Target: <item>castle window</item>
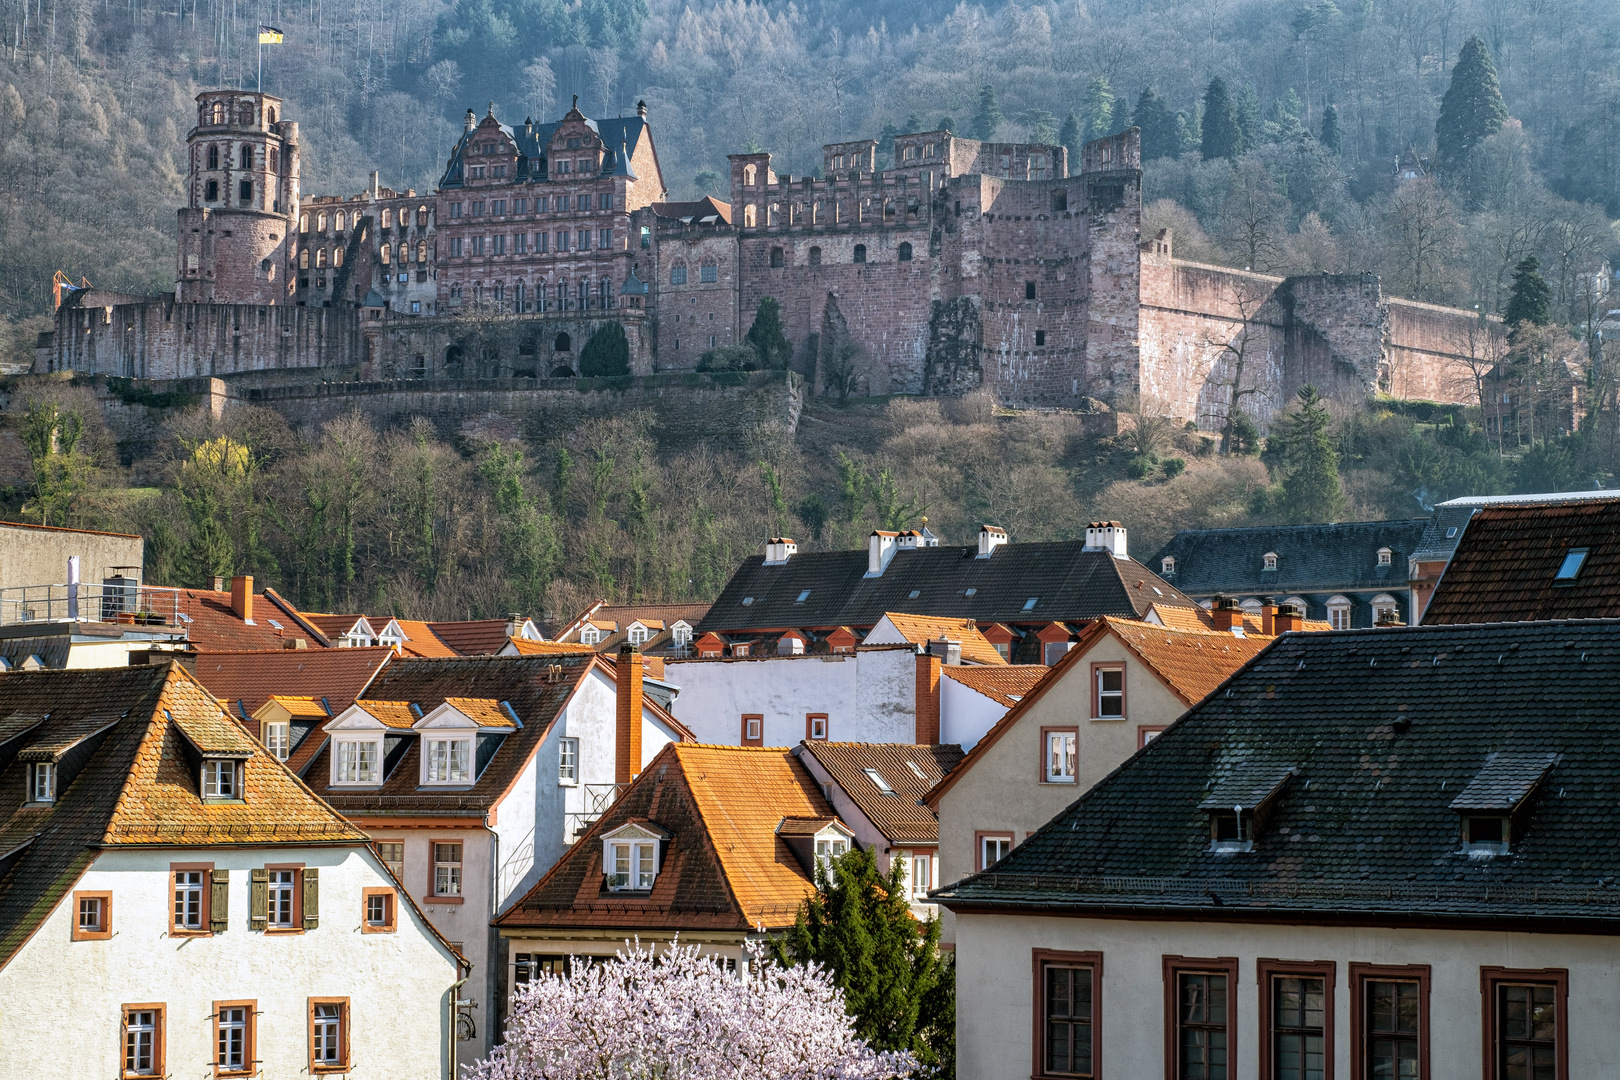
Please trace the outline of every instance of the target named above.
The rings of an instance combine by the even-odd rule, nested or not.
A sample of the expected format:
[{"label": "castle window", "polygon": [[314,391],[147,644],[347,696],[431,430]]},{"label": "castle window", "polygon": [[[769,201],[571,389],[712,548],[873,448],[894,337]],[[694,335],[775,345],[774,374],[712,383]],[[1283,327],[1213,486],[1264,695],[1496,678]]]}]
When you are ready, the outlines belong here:
[{"label": "castle window", "polygon": [[700,268],[700,281],[712,283],[717,281],[717,264],[711,261],[702,264]]},{"label": "castle window", "polygon": [[334,231],[341,232],[345,231],[346,225],[346,216],[344,212],[340,211],[335,214],[334,221]]},{"label": "castle window", "polygon": [[212,107],[212,111],[211,122],[216,125],[225,123],[225,112],[223,103],[219,102],[215,102]]},{"label": "castle window", "polygon": [[[565,332],[557,334],[554,340],[554,352],[567,352],[571,351],[571,340],[570,335]],[[559,289],[566,288],[563,285],[559,285]]]},{"label": "castle window", "polygon": [[205,200],[210,202],[217,201],[219,197],[219,185],[217,180],[210,180],[206,182],[205,193]]},{"label": "castle window", "polygon": [[867,250],[865,244],[857,244],[854,248],[853,261],[858,264],[864,264],[867,260]]},{"label": "castle window", "polygon": [[557,212],[566,212],[569,208],[569,196],[565,195],[558,195],[555,201],[556,203],[555,208]]},{"label": "castle window", "polygon": [[319,248],[316,253],[316,264],[317,268],[325,268],[327,264],[327,252],[325,248]]},{"label": "castle window", "polygon": [[752,205],[745,205],[744,210],[744,219],[743,223],[744,227],[751,228],[756,226],[756,208]]},{"label": "castle window", "polygon": [[426,263],[427,259],[427,247],[425,242],[419,242],[417,248],[416,261],[419,263]]},{"label": "castle window", "polygon": [[450,240],[450,256],[455,257],[461,257],[463,254],[463,238],[459,237],[455,237]]},{"label": "castle window", "polygon": [[809,250],[809,263],[812,267],[821,265],[821,257],[822,253],[819,246],[812,246]]},{"label": "castle window", "polygon": [[342,267],[344,258],[344,251],[343,247],[339,246],[333,248],[333,267]]},{"label": "castle window", "polygon": [[244,204],[251,203],[253,196],[253,185],[252,181],[246,180],[239,181],[239,201]]},{"label": "castle window", "polygon": [[650,249],[650,227],[642,226],[640,229],[640,247],[643,249]]},{"label": "castle window", "polygon": [[[392,210],[388,208],[384,208],[382,212],[381,221],[381,227],[387,229],[392,227]],[[341,224],[337,228],[342,229]]]},{"label": "castle window", "polygon": [[905,262],[912,261],[913,257],[913,248],[910,242],[902,242],[898,247],[898,261]]},{"label": "castle window", "polygon": [[498,302],[503,301],[505,297],[504,283],[498,282],[492,286],[492,299]]},{"label": "castle window", "polygon": [[309,216],[307,212],[300,215],[299,230],[302,233],[308,233],[310,227]]},{"label": "castle window", "polygon": [[612,307],[611,281],[605,277],[601,279],[599,286],[599,293],[601,300],[601,306],[605,309]]},{"label": "castle window", "polygon": [[1067,193],[1066,189],[1057,189],[1052,192],[1052,208],[1053,212],[1066,212],[1068,208],[1067,203]]},{"label": "castle window", "polygon": [[463,204],[459,202],[450,203],[450,217],[453,219],[458,219],[462,217]]},{"label": "castle window", "polygon": [[1043,347],[1046,343],[1046,335],[1044,330],[1035,330],[1035,345],[1038,347]]},{"label": "castle window", "polygon": [[780,247],[772,247],[770,257],[770,266],[773,268],[780,268],[784,266],[784,250]]},{"label": "castle window", "polygon": [[211,170],[218,170],[220,158],[218,146],[214,145],[210,145],[207,150],[207,168]]},{"label": "castle window", "polygon": [[240,165],[241,169],[251,169],[254,165],[254,153],[253,148],[249,145],[245,144],[241,146],[239,155]]},{"label": "castle window", "polygon": [[425,227],[428,223],[428,210],[425,205],[420,205],[416,212],[416,224],[420,227]]},{"label": "castle window", "polygon": [[327,228],[327,216],[325,212],[321,212],[317,214],[316,225],[316,232],[324,232]]},{"label": "castle window", "polygon": [[308,270],[310,261],[309,252],[307,249],[299,252],[299,265],[300,269]]},{"label": "castle window", "polygon": [[391,261],[390,245],[385,243],[380,246],[379,252],[380,260],[383,265],[389,265]]},{"label": "castle window", "polygon": [[681,262],[677,262],[671,267],[670,276],[670,281],[672,285],[681,285],[687,283],[687,268],[685,264]]},{"label": "castle window", "polygon": [[1025,300],[1036,300],[1036,283],[1032,281],[1025,283]]},{"label": "castle window", "polygon": [[556,160],[554,171],[559,174],[566,174],[570,172],[570,162],[565,159]]}]

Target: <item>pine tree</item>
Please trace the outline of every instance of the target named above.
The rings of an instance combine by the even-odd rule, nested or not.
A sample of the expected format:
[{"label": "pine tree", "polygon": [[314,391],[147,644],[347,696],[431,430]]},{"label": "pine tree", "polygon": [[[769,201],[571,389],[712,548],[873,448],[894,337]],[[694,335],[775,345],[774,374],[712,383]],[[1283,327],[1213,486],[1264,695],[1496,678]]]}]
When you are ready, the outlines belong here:
[{"label": "pine tree", "polygon": [[1289,416],[1282,457],[1287,473],[1282,484],[1282,507],[1289,523],[1299,524],[1337,521],[1344,508],[1344,498],[1338,471],[1338,455],[1334,448],[1329,429],[1331,418],[1315,386],[1307,385],[1298,391],[1299,410]]},{"label": "pine tree", "polygon": [[1550,320],[1551,293],[1548,284],[1539,271],[1539,260],[1531,254],[1519,262],[1515,268],[1511,293],[1503,315],[1504,321],[1512,333],[1524,322],[1536,326],[1546,326]]},{"label": "pine tree", "polygon": [[772,297],[764,297],[758,303],[754,322],[745,338],[755,349],[759,355],[762,366],[769,370],[781,370],[787,367],[792,355],[792,347],[783,330],[778,301]]},{"label": "pine tree", "polygon": [[973,138],[983,141],[992,140],[1003,118],[996,100],[994,87],[986,83],[980,90],[978,110],[973,119],[971,133]]},{"label": "pine tree", "polygon": [[1068,151],[1070,175],[1079,171],[1080,153],[1084,140],[1078,116],[1071,110],[1064,119],[1059,132],[1058,140]]},{"label": "pine tree", "polygon": [[774,958],[783,965],[816,962],[826,968],[844,995],[858,1035],[879,1050],[912,1050],[927,1064],[938,1060],[944,1048],[924,1042],[922,1035],[945,1036],[939,1018],[922,1012],[925,999],[936,1010],[944,1008],[939,984],[943,974],[936,918],[920,926],[909,908],[903,864],[898,858],[887,874],[880,872],[872,851],[856,849],[833,861],[830,871],[817,865],[818,893],[801,908],[794,927],[771,947]]},{"label": "pine tree", "polygon": [[1215,76],[1208,86],[1204,101],[1201,146],[1204,161],[1221,158],[1234,159],[1242,150],[1242,133],[1239,127],[1232,98],[1223,80]]},{"label": "pine tree", "polygon": [[581,352],[580,373],[584,377],[607,376],[620,376],[630,374],[630,359],[628,342],[622,326],[617,321],[605,324],[593,334]]},{"label": "pine tree", "polygon": [[1452,73],[1450,84],[1443,98],[1436,127],[1438,165],[1443,173],[1458,172],[1476,145],[1499,130],[1509,115],[1500,91],[1497,74],[1486,46],[1481,38],[1474,34],[1464,44]]},{"label": "pine tree", "polygon": [[1137,102],[1133,122],[1141,130],[1141,157],[1144,162],[1161,158],[1178,156],[1181,150],[1175,115],[1171,113],[1164,99],[1155,94],[1152,87],[1142,89]]},{"label": "pine tree", "polygon": [[950,133],[954,133],[956,129],[956,123],[953,117],[947,115],[940,118],[935,130],[940,130]]},{"label": "pine tree", "polygon": [[1115,98],[1108,80],[1101,75],[1092,79],[1088,85],[1083,106],[1084,113],[1086,117],[1088,140],[1106,137],[1110,132],[1114,118],[1114,104]]},{"label": "pine tree", "polygon": [[1334,106],[1330,104],[1324,107],[1320,132],[1320,140],[1323,146],[1335,155],[1342,153],[1342,135],[1336,110]]}]

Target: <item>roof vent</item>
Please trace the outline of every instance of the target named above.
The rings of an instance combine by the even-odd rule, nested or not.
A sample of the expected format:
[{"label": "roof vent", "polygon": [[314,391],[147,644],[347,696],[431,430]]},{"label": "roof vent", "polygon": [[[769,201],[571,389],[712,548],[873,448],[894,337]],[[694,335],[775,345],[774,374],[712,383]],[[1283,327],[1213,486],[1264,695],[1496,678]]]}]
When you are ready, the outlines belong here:
[{"label": "roof vent", "polygon": [[865,577],[872,578],[881,576],[897,549],[898,533],[878,530],[871,533],[869,540],[869,566]]},{"label": "roof vent", "polygon": [[978,538],[978,558],[989,558],[998,547],[1008,543],[1008,534],[1002,527],[987,524],[980,527]]},{"label": "roof vent", "polygon": [[788,562],[789,558],[797,553],[797,545],[794,539],[782,537],[773,537],[768,542],[765,549],[764,565],[784,565]]},{"label": "roof vent", "polygon": [[1118,559],[1128,559],[1127,531],[1119,521],[1098,521],[1090,523],[1087,530],[1085,544],[1086,550],[1106,550]]}]

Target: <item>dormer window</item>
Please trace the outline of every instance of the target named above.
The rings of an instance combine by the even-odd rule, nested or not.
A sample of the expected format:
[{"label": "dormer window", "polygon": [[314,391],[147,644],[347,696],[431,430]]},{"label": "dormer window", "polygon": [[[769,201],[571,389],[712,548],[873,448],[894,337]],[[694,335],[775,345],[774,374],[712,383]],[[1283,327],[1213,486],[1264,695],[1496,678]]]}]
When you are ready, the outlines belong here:
[{"label": "dormer window", "polygon": [[1385,547],[1377,550],[1377,566],[1388,566],[1392,565],[1392,549]]},{"label": "dormer window", "polygon": [[1488,856],[1505,855],[1509,853],[1510,821],[1506,815],[1467,815],[1462,820],[1464,850],[1471,856]]},{"label": "dormer window", "polygon": [[692,629],[690,625],[683,622],[676,622],[671,629],[671,636],[673,644],[678,647],[684,647],[690,644],[692,639]]},{"label": "dormer window", "polygon": [[1461,818],[1462,852],[1472,858],[1487,858],[1508,854],[1514,837],[1515,816],[1523,809],[1557,759],[1557,754],[1499,752],[1490,755],[1480,770],[1449,805]]},{"label": "dormer window", "polygon": [[1176,561],[1174,557],[1166,556],[1161,561],[1161,574],[1165,576],[1174,575],[1176,567]]},{"label": "dormer window", "polygon": [[28,801],[38,804],[49,804],[55,801],[57,780],[56,767],[53,762],[37,762],[30,765],[28,771]]},{"label": "dormer window", "polygon": [[580,639],[581,643],[585,645],[594,646],[599,644],[601,640],[601,634],[600,630],[593,626],[587,626],[581,630]]},{"label": "dormer window", "polygon": [[471,782],[471,754],[472,738],[430,738],[426,740],[424,759],[424,784],[465,784]]},{"label": "dormer window", "polygon": [[644,644],[649,638],[649,629],[638,624],[632,624],[628,631],[628,640],[633,644],[639,646]]},{"label": "dormer window", "polygon": [[1252,762],[1234,766],[1227,775],[1215,781],[1200,806],[1210,817],[1210,852],[1227,854],[1253,851],[1255,839],[1270,808],[1296,770],[1276,763]]},{"label": "dormer window", "polygon": [[201,789],[203,798],[208,799],[233,800],[242,798],[242,762],[232,759],[207,758],[203,760]]},{"label": "dormer window", "polygon": [[1589,549],[1583,547],[1570,549],[1566,554],[1555,576],[1555,583],[1566,584],[1574,582],[1577,578],[1584,564]]},{"label": "dormer window", "polygon": [[1268,571],[1274,571],[1278,569],[1278,557],[1276,553],[1272,552],[1268,552],[1263,555],[1263,570]]},{"label": "dormer window", "polygon": [[830,882],[833,877],[835,861],[849,852],[849,842],[847,838],[834,834],[832,835],[818,836],[816,840],[815,853],[816,863]]},{"label": "dormer window", "polygon": [[360,739],[339,739],[334,741],[334,768],[333,781],[334,785],[357,784],[377,784],[380,780],[381,738],[364,738]]},{"label": "dormer window", "polygon": [[668,840],[668,835],[649,822],[632,821],[608,832],[603,836],[603,868],[607,890],[618,892],[647,892],[653,888],[658,871],[661,844]]}]

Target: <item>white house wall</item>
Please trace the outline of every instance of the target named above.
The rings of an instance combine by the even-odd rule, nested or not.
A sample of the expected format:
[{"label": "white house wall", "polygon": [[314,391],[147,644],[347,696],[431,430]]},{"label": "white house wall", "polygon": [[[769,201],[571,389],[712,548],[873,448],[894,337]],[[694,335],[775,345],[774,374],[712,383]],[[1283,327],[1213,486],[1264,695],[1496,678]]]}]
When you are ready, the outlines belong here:
[{"label": "white house wall", "polygon": [[1008,710],[1006,706],[951,678],[946,672],[940,679],[940,699],[941,743],[957,743],[965,751],[969,751]]},{"label": "white house wall", "polygon": [[793,746],[806,738],[806,714],[826,713],[830,741],[913,743],[915,739],[916,655],[908,648],[864,650],[851,654],[724,660],[686,660],[666,663],[666,680],[680,687],[674,710],[678,719],[693,731],[700,743],[741,744],[743,714],[763,714],[763,745]]},{"label": "white house wall", "polygon": [[[122,1075],[121,1006],[159,1001],[166,1007],[166,1074],[177,1077],[212,1076],[214,1000],[255,1000],[259,1076],[298,1077],[309,1071],[308,999],[312,996],[350,998],[352,1079],[436,1080],[446,1076],[448,990],[460,976],[454,958],[405,904],[397,905],[396,933],[362,934],[364,888],[392,885],[371,854],[355,848],[294,849],[107,851],[99,855],[74,889],[111,892],[111,939],[72,941],[75,905],[70,891],[0,974],[0,1076],[98,1080]],[[286,937],[249,930],[251,869],[285,862],[319,868],[319,925],[311,931]],[[169,863],[201,861],[230,871],[227,931],[211,937],[168,937],[172,908]]]},{"label": "white house wall", "polygon": [[1165,1073],[1163,956],[1237,957],[1239,974],[1235,995],[1239,1066],[1234,1080],[1255,1080],[1259,1053],[1257,958],[1336,962],[1333,1076],[1350,1077],[1349,962],[1431,965],[1431,1069],[1436,1079],[1482,1076],[1481,966],[1569,969],[1569,1076],[1579,1078],[1614,1076],[1615,1017],[1620,1014],[1620,939],[1609,937],[1452,930],[1175,922],[971,914],[957,917],[958,1005],[958,1076],[965,1080],[1024,1080],[1032,1074],[1033,949],[1102,952],[1101,1045],[1103,1075],[1124,1080],[1159,1080]]}]

